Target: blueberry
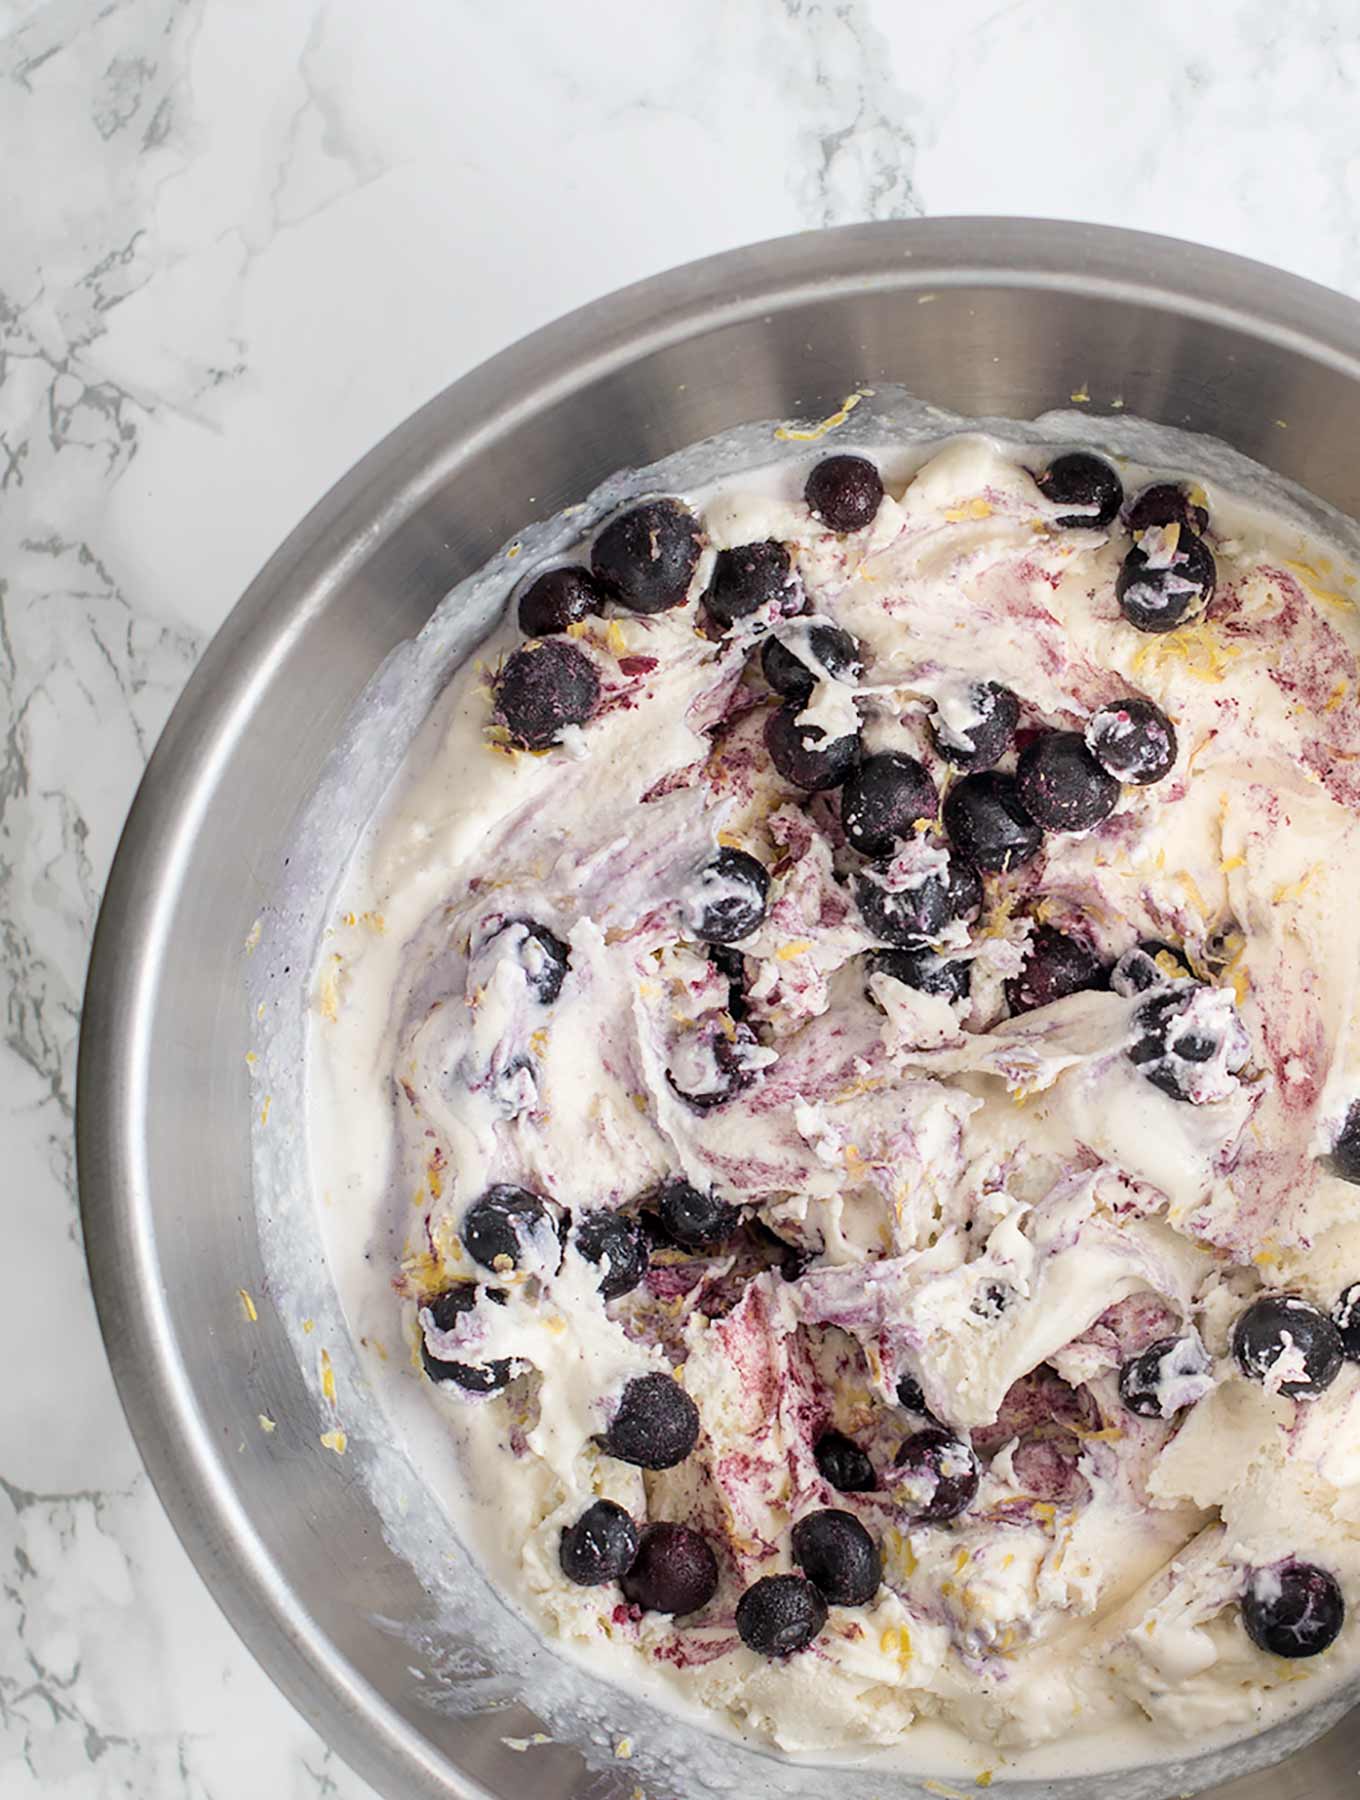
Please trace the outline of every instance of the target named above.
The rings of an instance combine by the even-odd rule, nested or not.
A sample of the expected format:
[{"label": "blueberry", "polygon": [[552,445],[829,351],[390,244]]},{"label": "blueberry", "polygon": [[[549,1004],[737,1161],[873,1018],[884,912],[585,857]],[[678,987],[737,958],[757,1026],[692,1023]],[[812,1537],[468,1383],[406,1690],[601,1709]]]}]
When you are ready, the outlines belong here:
[{"label": "blueberry", "polygon": [[704,1192],[677,1176],[665,1180],[656,1191],[653,1202],[666,1236],[674,1243],[688,1249],[701,1250],[720,1247],[734,1236],[741,1226],[742,1216],[738,1208],[724,1201],[712,1190]]},{"label": "blueberry", "polygon": [[1031,818],[1044,830],[1066,832],[1086,831],[1103,821],[1113,810],[1120,796],[1120,785],[1093,757],[1080,732],[1052,731],[1037,736],[1021,753],[1016,770],[1016,787],[1021,802]]},{"label": "blueberry", "polygon": [[731,945],[752,935],[764,921],[769,884],[768,872],[762,863],[744,851],[723,846],[698,871],[693,892],[685,896],[686,921],[695,936],[710,944]]},{"label": "blueberry", "polygon": [[981,914],[984,898],[983,882],[976,867],[958,856],[950,859],[948,878],[948,900],[950,919],[972,923]]},{"label": "blueberry", "polygon": [[970,959],[948,959],[928,948],[883,950],[871,954],[868,960],[868,973],[889,976],[916,990],[958,1002],[968,997],[971,980],[972,964]]},{"label": "blueberry", "polygon": [[790,556],[785,544],[770,540],[723,550],[718,553],[705,602],[709,615],[725,628],[775,602],[783,602],[788,598],[793,581]]},{"label": "blueberry", "polygon": [[1332,1311],[1331,1318],[1340,1336],[1344,1354],[1347,1360],[1360,1362],[1360,1282],[1350,1284],[1339,1297]]},{"label": "blueberry", "polygon": [[962,728],[948,728],[937,711],[929,723],[930,736],[939,755],[953,766],[974,771],[992,768],[1007,752],[1013,743],[1019,718],[1019,700],[1011,690],[995,682],[975,682],[968,689],[968,701],[978,720]]},{"label": "blueberry", "polygon": [[1205,1018],[1201,997],[1217,992],[1197,982],[1151,993],[1134,1014],[1133,1026],[1138,1034],[1128,1049],[1128,1057],[1151,1083],[1174,1100],[1196,1103],[1205,1096],[1198,1093],[1197,1071],[1215,1059],[1223,1045],[1220,1033],[1225,1029],[1242,1034],[1234,1016]]},{"label": "blueberry", "polygon": [[1104,988],[1109,984],[1109,971],[1095,951],[1079,940],[1047,925],[1041,925],[1031,938],[1021,975],[1006,984],[1007,1000],[1013,1015],[1049,1005],[1079,991]]},{"label": "blueberry", "polygon": [[1114,991],[1125,997],[1165,985],[1170,980],[1192,980],[1191,973],[1180,954],[1174,947],[1159,940],[1143,940],[1120,957],[1112,971],[1111,982]]},{"label": "blueberry", "polygon": [[848,1511],[827,1508],[805,1515],[793,1528],[790,1541],[793,1559],[829,1604],[853,1606],[864,1605],[871,1601],[882,1581],[880,1550],[864,1525]]},{"label": "blueberry", "polygon": [[905,1373],[898,1380],[896,1387],[896,1396],[898,1404],[908,1411],[927,1417],[931,1416],[927,1407],[922,1387],[918,1379],[910,1373]]},{"label": "blueberry", "polygon": [[1175,524],[1198,534],[1207,528],[1209,515],[1206,508],[1192,501],[1184,488],[1174,483],[1159,483],[1145,489],[1129,504],[1125,516],[1125,522],[1130,532],[1136,535],[1147,529]]},{"label": "blueberry", "polygon": [[992,770],[967,776],[950,787],[943,806],[944,822],[951,841],[964,861],[981,871],[1004,872],[1033,860],[1042,847],[1042,831],[1022,805],[1014,778]]},{"label": "blueberry", "polygon": [[1164,778],[1175,764],[1178,746],[1177,735],[1170,719],[1150,700],[1136,695],[1098,709],[1087,725],[1084,739],[1092,755],[1106,772],[1118,781],[1147,786]]},{"label": "blueberry", "polygon": [[642,1533],[636,1559],[621,1580],[625,1599],[644,1610],[680,1616],[696,1612],[711,1600],[718,1587],[718,1564],[712,1548],[699,1532],[683,1525],[667,1522],[649,1524]]},{"label": "blueberry", "polygon": [[558,1560],[563,1572],[575,1585],[586,1586],[599,1585],[619,1579],[632,1565],[638,1553],[639,1535],[633,1520],[623,1508],[604,1498],[590,1505],[573,1524],[562,1530]]},{"label": "blueberry", "polygon": [[1150,633],[1165,633],[1178,627],[1192,612],[1202,610],[1214,592],[1217,568],[1212,554],[1199,538],[1182,530],[1174,553],[1151,560],[1141,544],[1134,546],[1125,558],[1116,581],[1115,594],[1124,617],[1138,629]]},{"label": "blueberry", "polygon": [[815,622],[806,628],[807,650],[820,666],[814,669],[799,653],[776,637],[767,638],[761,652],[762,672],[771,688],[785,697],[806,700],[811,694],[817,679],[827,677],[851,684],[859,680],[863,672],[862,656],[856,640],[841,627]]},{"label": "blueberry", "polygon": [[555,1242],[553,1219],[543,1198],[530,1191],[510,1184],[496,1184],[489,1189],[469,1207],[463,1218],[460,1231],[464,1246],[476,1262],[489,1270],[518,1267],[522,1256],[536,1238],[541,1243]]},{"label": "blueberry", "polygon": [[522,592],[518,605],[519,627],[529,638],[542,638],[565,632],[569,626],[603,612],[607,596],[586,567],[570,565],[551,569],[537,576]]},{"label": "blueberry", "polygon": [[1119,1373],[1119,1389],[1122,1402],[1127,1409],[1140,1417],[1158,1419],[1170,1418],[1208,1391],[1209,1362],[1195,1337],[1168,1337],[1159,1340],[1124,1362]]},{"label": "blueberry", "polygon": [[1360,1184],[1360,1100],[1351,1104],[1331,1151],[1331,1162],[1335,1173],[1348,1182]]},{"label": "blueberry", "polygon": [[1242,1621],[1252,1641],[1266,1653],[1292,1659],[1311,1657],[1324,1651],[1338,1638],[1345,1620],[1346,1609],[1342,1591],[1334,1576],[1317,1566],[1293,1560],[1250,1571],[1242,1601]]},{"label": "blueberry", "polygon": [[709,961],[729,984],[729,990],[726,1010],[734,1021],[739,1023],[747,1018],[749,1011],[745,958],[738,948],[709,943]]},{"label": "blueberry", "polygon": [[804,701],[796,699],[787,702],[770,716],[765,727],[765,743],[776,770],[791,784],[809,791],[822,791],[840,786],[858,763],[860,756],[860,739],[857,733],[828,740],[824,731],[816,725],[800,725],[796,722],[804,708]]},{"label": "blueberry", "polygon": [[853,1440],[835,1429],[829,1429],[818,1436],[813,1449],[814,1460],[823,1479],[831,1486],[843,1493],[869,1492],[877,1488],[877,1477],[870,1456]]},{"label": "blueberry", "polygon": [[896,841],[912,839],[916,823],[935,821],[940,804],[934,783],[919,760],[902,752],[888,751],[865,758],[844,783],[841,802],[841,821],[852,847],[868,858],[892,855]]},{"label": "blueberry", "polygon": [[1109,524],[1116,516],[1124,500],[1123,486],[1116,471],[1104,460],[1088,452],[1068,452],[1057,457],[1034,478],[1040,490],[1051,503],[1080,508],[1084,510],[1058,516],[1054,522],[1061,527],[1099,528]]},{"label": "blueberry", "polygon": [[516,947],[516,955],[525,973],[526,980],[536,999],[543,1004],[550,1004],[558,998],[570,964],[569,946],[544,925],[528,918],[509,919],[492,936],[498,937],[515,927],[522,928],[524,935]]},{"label": "blueberry", "polygon": [[654,1372],[630,1379],[625,1386],[610,1424],[599,1440],[607,1453],[634,1466],[655,1470],[671,1468],[685,1459],[695,1447],[700,1429],[699,1413],[692,1399],[669,1374]]},{"label": "blueberry", "polygon": [[874,464],[861,456],[841,454],[828,457],[814,466],[805,483],[804,496],[812,515],[836,533],[854,532],[870,524],[876,515],[884,495],[882,480]]},{"label": "blueberry", "polygon": [[900,1446],[895,1459],[897,1466],[908,1471],[908,1479],[899,1486],[911,1508],[915,1523],[943,1522],[957,1517],[970,1506],[978,1491],[981,1473],[971,1447],[940,1427],[928,1427],[912,1435]]},{"label": "blueberry", "polygon": [[696,1112],[704,1113],[725,1104],[754,1084],[757,1072],[747,1058],[747,1053],[760,1046],[748,1023],[734,1023],[730,1033],[717,1021],[712,1019],[680,1042],[666,1076],[670,1088]]},{"label": "blueberry", "polygon": [[[497,1392],[506,1386],[514,1373],[509,1359],[496,1359],[483,1366],[440,1360],[429,1350],[422,1331],[420,1346],[421,1360],[426,1373],[435,1383],[452,1383],[471,1393],[486,1394]],[[453,1331],[458,1318],[475,1307],[481,1289],[474,1282],[459,1282],[422,1303],[430,1312],[435,1326],[442,1331]],[[503,1305],[506,1297],[499,1290],[485,1290],[492,1301]]]},{"label": "blueberry", "polygon": [[1232,1352],[1243,1374],[1292,1399],[1313,1399],[1325,1391],[1337,1376],[1344,1360],[1344,1347],[1338,1328],[1320,1309],[1298,1296],[1281,1293],[1262,1295],[1239,1316],[1232,1334]]},{"label": "blueberry", "polygon": [[761,1578],[744,1592],[736,1608],[736,1626],[743,1643],[754,1652],[774,1659],[804,1650],[823,1628],[827,1617],[827,1604],[815,1587],[801,1575],[786,1574]]},{"label": "blueberry", "polygon": [[585,724],[594,714],[600,699],[600,677],[593,661],[573,643],[556,637],[523,645],[507,661],[496,680],[494,714],[517,746],[532,750],[548,749],[559,742],[563,728]]},{"label": "blueberry", "polygon": [[853,891],[864,927],[875,940],[902,949],[921,948],[922,940],[937,937],[950,920],[950,892],[947,880],[943,876],[925,875],[916,886],[894,892],[887,889],[868,871],[860,871],[853,879]]},{"label": "blueberry", "polygon": [[575,1228],[575,1246],[585,1260],[597,1266],[608,1260],[608,1270],[600,1277],[599,1290],[604,1299],[613,1300],[635,1289],[647,1273],[649,1258],[645,1235],[634,1220],[617,1211],[601,1209],[583,1214]]},{"label": "blueberry", "polygon": [[615,600],[636,613],[652,615],[677,607],[685,602],[704,542],[700,522],[681,500],[664,498],[642,503],[613,519],[598,535],[591,551],[591,566],[596,579]]}]

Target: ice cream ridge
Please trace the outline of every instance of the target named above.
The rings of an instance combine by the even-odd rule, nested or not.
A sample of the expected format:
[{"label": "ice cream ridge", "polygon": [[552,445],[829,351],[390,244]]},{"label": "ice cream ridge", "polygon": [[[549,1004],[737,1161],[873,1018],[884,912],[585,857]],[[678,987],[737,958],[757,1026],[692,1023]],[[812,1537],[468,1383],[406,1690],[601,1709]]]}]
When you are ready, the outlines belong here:
[{"label": "ice cream ridge", "polygon": [[1288,524],[1180,477],[968,434],[942,444],[897,492],[874,453],[820,455],[774,482],[729,481],[702,498],[650,497],[605,522],[572,563],[528,571],[504,624],[442,697],[433,749],[404,774],[371,853],[372,894],[410,939],[378,1064],[393,1090],[402,1182],[423,1204],[395,1284],[432,1402],[519,1524],[517,1595],[547,1633],[657,1665],[697,1704],[792,1752],[901,1742],[930,1719],[1004,1752],[1106,1727],[1174,1748],[1258,1730],[1356,1673],[1360,1621],[1360,710],[1352,575]]}]

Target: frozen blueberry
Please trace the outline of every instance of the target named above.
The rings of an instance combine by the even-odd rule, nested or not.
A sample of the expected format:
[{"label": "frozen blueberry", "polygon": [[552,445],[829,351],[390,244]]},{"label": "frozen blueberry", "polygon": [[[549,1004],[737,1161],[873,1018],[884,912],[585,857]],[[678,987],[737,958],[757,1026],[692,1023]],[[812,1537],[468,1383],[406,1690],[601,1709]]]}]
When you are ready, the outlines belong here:
[{"label": "frozen blueberry", "polygon": [[813,1449],[814,1459],[821,1475],[829,1485],[844,1493],[870,1492],[877,1488],[877,1478],[873,1464],[867,1453],[853,1440],[837,1430],[828,1429],[817,1439]]},{"label": "frozen blueberry", "polygon": [[1197,1072],[1214,1061],[1222,1047],[1224,1031],[1241,1040],[1240,1053],[1231,1056],[1228,1067],[1240,1067],[1246,1058],[1245,1039],[1235,1015],[1207,1016],[1200,997],[1220,993],[1201,983],[1183,983],[1169,989],[1151,992],[1135,1013],[1133,1023],[1138,1034],[1126,1054],[1152,1084],[1175,1100],[1193,1103],[1212,1096],[1198,1092]]},{"label": "frozen blueberry", "polygon": [[911,839],[916,823],[935,821],[940,805],[934,782],[920,762],[904,752],[888,751],[865,758],[844,782],[841,803],[841,820],[851,845],[863,855],[874,858],[892,855],[896,841]]},{"label": "frozen blueberry", "polygon": [[609,1264],[599,1283],[599,1291],[604,1299],[613,1300],[635,1289],[642,1281],[647,1271],[649,1259],[645,1235],[634,1220],[616,1210],[600,1209],[583,1214],[575,1228],[575,1246],[585,1260],[595,1265]]},{"label": "frozen blueberry", "polygon": [[725,846],[719,848],[697,873],[693,891],[686,896],[686,922],[696,937],[710,944],[731,945],[752,935],[764,921],[769,885],[768,872],[762,863],[744,851]]},{"label": "frozen blueberry", "polygon": [[1136,695],[1098,709],[1087,725],[1084,739],[1091,753],[1106,772],[1120,782],[1146,786],[1159,781],[1173,768],[1177,753],[1177,736],[1171,720],[1150,700]]},{"label": "frozen blueberry", "polygon": [[709,615],[725,628],[773,603],[786,600],[792,584],[791,561],[787,547],[780,542],[770,540],[719,551],[705,602]]},{"label": "frozen blueberry", "polygon": [[884,497],[882,480],[874,464],[861,456],[841,454],[826,458],[814,466],[805,483],[804,497],[812,514],[835,533],[858,531],[872,522]]},{"label": "frozen blueberry", "polygon": [[699,1532],[686,1526],[665,1521],[648,1525],[642,1533],[636,1559],[621,1579],[625,1599],[644,1610],[680,1616],[696,1612],[711,1600],[718,1587],[718,1565],[712,1548]]},{"label": "frozen blueberry", "polygon": [[868,960],[868,973],[885,975],[902,982],[907,987],[954,1001],[961,1001],[968,996],[971,979],[972,964],[970,959],[949,959],[928,948],[915,949],[890,949],[872,953]]},{"label": "frozen blueberry", "polygon": [[535,997],[542,1004],[550,1004],[558,998],[570,964],[569,946],[547,927],[531,919],[521,918],[506,921],[493,936],[498,937],[514,927],[522,927],[524,934],[517,947],[518,959],[524,970],[527,982]]},{"label": "frozen blueberry", "polygon": [[732,1019],[739,1023],[747,1018],[749,1011],[745,958],[739,949],[721,944],[709,944],[709,960],[729,984],[727,1010]]},{"label": "frozen blueberry", "polygon": [[1142,941],[1123,954],[1115,964],[1111,977],[1111,985],[1116,992],[1125,997],[1165,985],[1168,981],[1192,979],[1191,973],[1180,954],[1174,947],[1162,941],[1149,939]]},{"label": "frozen blueberry", "polygon": [[931,1416],[927,1407],[922,1387],[918,1379],[909,1372],[899,1377],[896,1387],[896,1395],[898,1404],[908,1411],[927,1417]]},{"label": "frozen blueberry", "polygon": [[908,1478],[899,1488],[909,1503],[915,1523],[943,1522],[959,1516],[971,1505],[980,1484],[979,1465],[971,1447],[940,1427],[928,1427],[912,1435],[900,1447],[895,1458],[897,1466],[908,1471]]},{"label": "frozen blueberry", "polygon": [[467,1209],[460,1228],[463,1245],[477,1263],[490,1270],[518,1267],[522,1256],[535,1238],[545,1244],[555,1242],[553,1219],[544,1200],[533,1192],[511,1184],[496,1184],[489,1189]]},{"label": "frozen blueberry", "polygon": [[591,552],[592,573],[611,598],[638,614],[656,614],[685,603],[704,542],[700,522],[683,502],[669,497],[644,502],[615,518],[598,534]]},{"label": "frozen blueberry", "polygon": [[677,1042],[666,1076],[670,1088],[696,1112],[705,1113],[726,1103],[752,1086],[758,1074],[750,1059],[750,1053],[761,1046],[749,1024],[733,1022],[730,1031],[711,1017],[706,1023]]},{"label": "frozen blueberry", "polygon": [[520,628],[529,638],[541,638],[559,634],[590,616],[603,614],[607,596],[588,569],[579,565],[567,565],[548,570],[534,579],[524,590],[519,599],[518,618]]},{"label": "frozen blueberry", "polygon": [[599,1585],[620,1579],[633,1564],[639,1550],[639,1534],[633,1520],[623,1508],[604,1498],[590,1505],[573,1524],[562,1530],[558,1560],[563,1572],[574,1584],[584,1586]]},{"label": "frozen blueberry", "polygon": [[1182,530],[1175,551],[1150,557],[1142,544],[1136,544],[1126,556],[1116,580],[1115,593],[1123,615],[1136,628],[1147,633],[1164,633],[1175,629],[1193,613],[1202,610],[1215,590],[1217,568],[1212,554],[1200,538]]},{"label": "frozen blueberry", "polygon": [[947,878],[937,875],[926,875],[914,886],[898,891],[889,891],[868,871],[860,871],[853,878],[853,891],[865,930],[879,942],[902,949],[920,948],[923,940],[937,937],[951,919],[950,892]]},{"label": "frozen blueberry", "polygon": [[827,1508],[804,1516],[793,1528],[790,1539],[793,1559],[829,1604],[855,1606],[870,1602],[882,1582],[882,1567],[879,1549],[865,1526],[848,1511]]},{"label": "frozen blueberry", "polygon": [[632,1378],[624,1388],[611,1422],[599,1440],[608,1454],[635,1466],[652,1470],[669,1469],[685,1459],[695,1447],[700,1429],[699,1413],[692,1399],[669,1374],[655,1372]]},{"label": "frozen blueberry", "polygon": [[1019,700],[1011,690],[995,682],[972,683],[968,691],[968,703],[975,717],[962,725],[951,725],[938,710],[929,723],[930,736],[939,755],[953,766],[974,771],[989,769],[1005,755],[1013,743],[1019,718]]},{"label": "frozen blueberry", "polygon": [[1239,1316],[1232,1334],[1232,1352],[1243,1374],[1292,1399],[1314,1399],[1327,1389],[1339,1373],[1345,1355],[1342,1340],[1335,1324],[1317,1307],[1296,1295],[1279,1293],[1260,1296]]},{"label": "frozen blueberry", "polygon": [[1079,940],[1047,925],[1040,925],[1031,939],[1021,974],[1006,984],[1007,1001],[1014,1015],[1051,1004],[1079,991],[1108,987],[1110,975],[1097,953]]},{"label": "frozen blueberry", "polygon": [[[471,1393],[484,1394],[498,1392],[506,1386],[514,1373],[510,1359],[496,1359],[482,1366],[438,1359],[429,1350],[422,1331],[420,1347],[422,1364],[427,1375],[435,1383],[451,1383]],[[499,1290],[481,1290],[474,1282],[459,1282],[422,1303],[429,1309],[435,1326],[442,1331],[453,1331],[458,1318],[475,1307],[479,1294],[484,1291],[493,1302],[503,1305],[506,1297]]]},{"label": "frozen blueberry", "polygon": [[738,1208],[721,1199],[714,1191],[702,1191],[678,1176],[665,1180],[656,1191],[653,1202],[666,1236],[674,1243],[689,1249],[701,1250],[717,1248],[732,1238],[742,1224],[742,1216]]},{"label": "frozen blueberry", "polygon": [[1343,1594],[1335,1577],[1320,1567],[1305,1562],[1289,1561],[1250,1571],[1242,1601],[1242,1621],[1253,1642],[1263,1651],[1281,1657],[1294,1659],[1314,1656],[1326,1650],[1342,1631],[1346,1610]]},{"label": "frozen blueberry", "polygon": [[839,787],[858,763],[860,756],[860,739],[857,733],[829,739],[820,727],[796,722],[804,709],[803,700],[794,699],[787,702],[770,715],[765,728],[765,743],[777,771],[785,780],[808,791],[821,791]]},{"label": "frozen blueberry", "polygon": [[1123,1406],[1140,1417],[1156,1419],[1171,1417],[1196,1401],[1207,1389],[1210,1364],[1199,1342],[1193,1336],[1162,1338],[1123,1363],[1119,1376],[1119,1390]]},{"label": "frozen blueberry", "polygon": [[586,723],[594,714],[600,699],[600,678],[594,662],[572,642],[557,638],[527,642],[508,659],[496,680],[494,714],[516,745],[529,750],[544,750],[558,743],[563,729]]},{"label": "frozen blueberry", "polygon": [[761,655],[762,672],[771,688],[785,697],[807,701],[818,678],[828,677],[851,684],[859,680],[863,667],[859,645],[848,632],[834,625],[815,623],[806,628],[807,653],[816,661],[817,668],[787,644],[773,636],[766,639]]},{"label": "frozen blueberry", "polygon": [[948,879],[949,911],[951,919],[972,923],[981,914],[984,898],[984,891],[981,876],[972,863],[955,856],[950,859]]},{"label": "frozen blueberry", "polygon": [[1116,806],[1121,786],[1095,759],[1079,732],[1049,731],[1035,738],[1020,755],[1016,771],[1016,786],[1019,798],[1030,817],[1044,830],[1064,832],[1087,831],[1104,820]]},{"label": "frozen blueberry", "polygon": [[801,1575],[788,1574],[764,1577],[743,1592],[736,1609],[736,1626],[743,1643],[752,1651],[773,1659],[805,1650],[826,1623],[827,1604],[816,1588]]},{"label": "frozen blueberry", "polygon": [[1331,1163],[1336,1174],[1347,1181],[1360,1184],[1360,1100],[1351,1104],[1331,1151]]},{"label": "frozen blueberry", "polygon": [[1058,516],[1054,522],[1061,527],[1099,528],[1109,524],[1119,511],[1124,499],[1123,487],[1117,472],[1102,459],[1088,452],[1069,452],[1057,457],[1034,478],[1039,489],[1051,503],[1083,509]]},{"label": "frozen blueberry", "polygon": [[1014,778],[993,770],[967,776],[950,787],[943,805],[944,822],[950,839],[962,859],[980,871],[1004,872],[1033,860],[1042,847],[1042,832],[1021,801]]},{"label": "frozen blueberry", "polygon": [[1184,488],[1174,483],[1159,483],[1145,489],[1129,504],[1125,516],[1125,522],[1130,532],[1136,535],[1150,528],[1176,524],[1197,534],[1206,530],[1209,515],[1206,508],[1192,500]]},{"label": "frozen blueberry", "polygon": [[1331,1317],[1340,1337],[1346,1360],[1360,1362],[1360,1281],[1347,1286],[1339,1297],[1332,1311]]}]

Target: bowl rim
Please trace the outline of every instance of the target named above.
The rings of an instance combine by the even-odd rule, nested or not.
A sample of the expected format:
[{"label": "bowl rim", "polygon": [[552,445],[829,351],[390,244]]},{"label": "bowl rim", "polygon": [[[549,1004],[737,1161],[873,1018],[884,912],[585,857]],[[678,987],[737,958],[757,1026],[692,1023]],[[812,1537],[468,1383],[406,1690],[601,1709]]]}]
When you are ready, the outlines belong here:
[{"label": "bowl rim", "polygon": [[308,1629],[311,1622],[233,1492],[218,1438],[202,1416],[170,1322],[158,1261],[141,1127],[157,974],[195,835],[256,693],[329,597],[436,489],[510,424],[560,397],[690,335],[852,292],[1008,288],[1073,292],[1200,319],[1309,357],[1360,383],[1360,304],[1323,286],[1250,259],[1168,237],[1069,221],[970,216],[856,224],[771,239],[678,266],[590,302],[512,344],[452,383],[385,436],[305,515],[232,608],[180,695],[142,777],[115,853],[94,935],[82,1009],[75,1126],[80,1213],[95,1304],[122,1407],[160,1502],[209,1591],[253,1656],[303,1716],[377,1790],[494,1799],[462,1771],[451,1789],[449,1765],[326,1638]]}]

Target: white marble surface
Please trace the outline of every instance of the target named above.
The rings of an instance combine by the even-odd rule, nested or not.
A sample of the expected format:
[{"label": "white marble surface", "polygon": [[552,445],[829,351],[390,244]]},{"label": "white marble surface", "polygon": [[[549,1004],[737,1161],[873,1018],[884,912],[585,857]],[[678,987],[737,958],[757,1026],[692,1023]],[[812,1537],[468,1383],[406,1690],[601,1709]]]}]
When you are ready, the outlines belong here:
[{"label": "white marble surface", "polygon": [[0,1800],[39,1794],[64,1800],[224,1800],[368,1794],[266,1682],[218,1614],[164,1521],[117,1408],[86,1287],[73,1189],[71,1122],[79,990],[101,886],[147,749],[205,641],[255,569],[306,508],[382,433],[446,382],[530,327],[623,282],[702,253],[806,226],[922,213],[1010,211],[1090,218],[1194,236],[1360,291],[1360,40],[1338,4],[1144,0],[1136,10],[1102,0],[702,0],[661,7],[624,0],[329,0],[0,0],[0,978],[3,982],[0,1399]]}]

